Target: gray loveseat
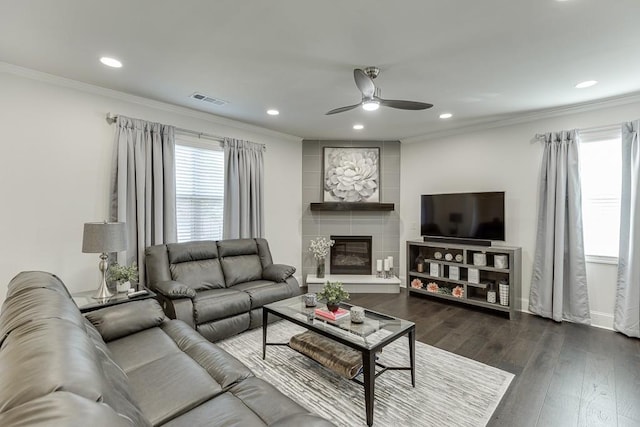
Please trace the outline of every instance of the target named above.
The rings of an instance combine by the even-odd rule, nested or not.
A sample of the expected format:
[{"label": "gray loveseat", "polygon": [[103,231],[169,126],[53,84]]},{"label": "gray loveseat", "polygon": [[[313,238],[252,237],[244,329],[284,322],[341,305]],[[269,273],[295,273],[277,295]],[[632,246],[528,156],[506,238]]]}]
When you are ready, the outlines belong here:
[{"label": "gray loveseat", "polygon": [[146,249],[145,261],[148,287],[157,293],[166,314],[171,318],[183,320],[208,340],[213,342],[262,325],[262,305],[300,294],[300,287],[293,275],[295,267],[274,263],[266,239],[253,239],[232,239],[217,241],[190,242],[152,246]]},{"label": "gray loveseat", "polygon": [[60,279],[48,273],[25,271],[12,280],[0,316],[0,423],[2,427],[22,426],[39,426],[142,427],[146,426],[291,427],[298,426],[325,427],[334,425],[310,413],[266,382],[255,377],[248,368],[224,350],[206,340],[181,321],[167,319],[156,300],[147,299],[104,308],[82,316]]}]

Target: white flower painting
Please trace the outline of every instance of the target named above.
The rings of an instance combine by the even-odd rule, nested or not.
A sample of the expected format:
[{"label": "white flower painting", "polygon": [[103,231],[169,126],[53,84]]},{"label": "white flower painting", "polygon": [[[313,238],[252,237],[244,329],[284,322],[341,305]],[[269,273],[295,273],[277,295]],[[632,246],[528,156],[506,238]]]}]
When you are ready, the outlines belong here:
[{"label": "white flower painting", "polygon": [[379,177],[379,148],[343,148],[324,147],[323,202],[380,202],[379,188],[380,184]]}]

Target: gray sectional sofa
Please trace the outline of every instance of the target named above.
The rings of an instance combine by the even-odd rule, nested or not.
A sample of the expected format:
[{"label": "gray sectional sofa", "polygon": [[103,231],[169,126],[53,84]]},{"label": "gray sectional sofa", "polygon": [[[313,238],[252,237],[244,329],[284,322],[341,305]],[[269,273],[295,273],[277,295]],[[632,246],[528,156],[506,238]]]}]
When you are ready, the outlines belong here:
[{"label": "gray sectional sofa", "polygon": [[159,299],[166,314],[171,318],[182,320],[196,330],[209,341],[214,342],[230,336],[262,325],[262,305],[300,294],[299,284],[293,275],[295,267],[274,263],[266,239],[253,239],[234,239],[157,245],[147,248],[145,258],[147,277],[147,286],[159,295]]},{"label": "gray sectional sofa", "polygon": [[324,419],[314,415],[281,393],[272,385],[254,376],[248,368],[224,350],[203,338],[189,326],[178,320],[168,320],[156,299],[146,299],[108,307],[82,315],[61,281],[52,274],[40,272],[23,272],[11,281],[0,317],[0,424],[5,427],[30,426],[87,426],[96,427],[145,426],[292,427],[296,426],[325,427],[334,425]]}]

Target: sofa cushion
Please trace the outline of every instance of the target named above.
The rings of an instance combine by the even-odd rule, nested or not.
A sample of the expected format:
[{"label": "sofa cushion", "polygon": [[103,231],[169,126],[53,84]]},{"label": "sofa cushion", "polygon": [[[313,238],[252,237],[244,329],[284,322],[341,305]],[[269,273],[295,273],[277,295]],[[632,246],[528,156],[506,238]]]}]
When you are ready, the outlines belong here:
[{"label": "sofa cushion", "polygon": [[301,406],[281,393],[272,385],[261,379],[255,377],[251,377],[244,380],[230,389],[229,391],[245,405],[260,417],[268,425],[272,424],[279,420],[287,415],[299,413],[302,414],[309,412]]},{"label": "sofa cushion", "polygon": [[206,323],[196,326],[196,330],[206,339],[213,342],[238,334],[247,330],[250,326],[251,317],[249,312]]},{"label": "sofa cushion", "polygon": [[59,427],[79,426],[104,427],[135,427],[149,425],[147,421],[139,424],[135,421],[122,416],[113,411],[110,407],[102,403],[76,395],[70,392],[56,391],[28,402],[5,412],[0,412],[0,426]]},{"label": "sofa cushion", "polygon": [[170,265],[170,271],[173,280],[184,284],[192,288],[197,291],[211,289],[225,288],[225,279],[220,265],[220,261],[217,258],[177,263]]},{"label": "sofa cushion", "polygon": [[99,361],[101,362],[103,377],[105,381],[106,388],[104,392],[102,401],[113,408],[119,408],[120,412],[127,418],[133,421],[136,426],[148,426],[150,425],[138,407],[134,404],[135,400],[131,394],[128,378],[122,368],[116,364],[112,354],[100,334],[88,320],[85,322],[88,335],[91,340],[95,345]]},{"label": "sofa cushion", "polygon": [[127,303],[114,306],[93,311],[86,314],[86,318],[91,322],[100,333],[102,337],[106,342],[160,325],[165,319],[164,313],[158,302],[152,298],[139,301],[132,301]]},{"label": "sofa cushion", "polygon": [[236,255],[238,256],[225,257],[221,259],[221,263],[224,274],[225,281],[227,287],[231,287],[237,284],[262,279],[262,267],[259,255]]},{"label": "sofa cushion", "polygon": [[9,284],[6,299],[10,298],[16,293],[39,288],[45,288],[58,293],[68,298],[72,297],[60,278],[53,274],[42,271],[23,271],[14,277]]},{"label": "sofa cushion", "polygon": [[[0,384],[12,386],[0,388],[0,410],[5,411],[58,390],[68,391],[94,401],[101,400],[105,385],[95,348],[85,330],[65,320],[59,319],[48,319],[28,322],[13,330],[4,341],[0,354]],[[35,380],[26,382],[27,377]]]},{"label": "sofa cushion", "polygon": [[193,408],[222,392],[220,385],[215,382],[200,365],[184,353],[175,353],[141,366],[128,372],[132,393],[144,414],[154,426],[164,423],[180,414]]},{"label": "sofa cushion", "polygon": [[240,381],[253,375],[251,371],[241,362],[223,349],[203,338],[203,336],[182,322],[176,321],[171,321],[162,325],[162,329],[165,334],[174,340],[179,349],[187,354],[197,363],[204,368],[207,372],[223,389],[227,389]]},{"label": "sofa cushion", "polygon": [[258,280],[240,284],[233,288],[247,293],[250,297],[252,309],[258,308],[272,302],[277,301],[291,297],[291,288],[284,282],[277,283],[265,280]]},{"label": "sofa cushion", "polygon": [[211,321],[221,319],[249,311],[251,306],[250,298],[248,294],[234,289],[216,289],[212,290],[202,291],[198,293],[193,303],[194,307],[194,316],[196,325],[202,324]]},{"label": "sofa cushion", "polygon": [[180,353],[179,349],[173,340],[159,328],[151,328],[126,337],[115,340],[108,343],[108,347],[112,354],[115,361],[125,372],[129,372],[151,362],[172,354]]},{"label": "sofa cushion", "polygon": [[259,255],[258,247],[254,239],[229,239],[227,240],[221,240],[217,242],[219,256],[220,258],[237,256],[240,255]]},{"label": "sofa cushion", "polygon": [[170,264],[176,264],[180,263],[218,258],[218,251],[216,241],[192,241],[194,242],[177,243],[167,244],[168,259]]},{"label": "sofa cushion", "polygon": [[218,396],[214,399],[208,401],[164,425],[166,427],[180,427],[184,426],[195,427],[210,427],[214,425],[217,427],[263,427],[267,426],[257,414],[250,409],[239,399],[229,392]]},{"label": "sofa cushion", "polygon": [[[119,414],[131,420],[137,426],[145,426],[149,425],[139,408],[135,404],[127,378],[113,360],[103,344],[93,344],[97,334],[60,319],[49,319],[33,321],[13,330],[6,339],[0,352],[0,384],[12,384],[0,389],[0,411],[5,412],[20,408],[24,405],[33,405],[35,400],[49,401],[46,397],[52,393],[69,392],[89,401],[100,402],[115,414]],[[77,411],[73,418],[78,419]],[[74,305],[70,299],[69,304]]]},{"label": "sofa cushion", "polygon": [[4,302],[0,316],[0,345],[5,336],[14,329],[27,323],[40,320],[55,319],[65,320],[83,329],[85,324],[84,318],[59,279],[55,276],[48,273],[38,272],[23,272],[16,276],[10,283],[8,289],[8,296]]}]

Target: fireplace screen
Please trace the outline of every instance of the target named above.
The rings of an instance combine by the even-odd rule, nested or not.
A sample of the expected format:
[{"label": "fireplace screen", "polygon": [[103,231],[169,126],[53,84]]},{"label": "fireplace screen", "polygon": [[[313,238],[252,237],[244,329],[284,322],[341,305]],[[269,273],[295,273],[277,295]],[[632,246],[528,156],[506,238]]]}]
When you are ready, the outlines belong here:
[{"label": "fireplace screen", "polygon": [[330,236],[335,243],[330,252],[330,274],[359,274],[368,275],[372,274],[372,236]]}]

